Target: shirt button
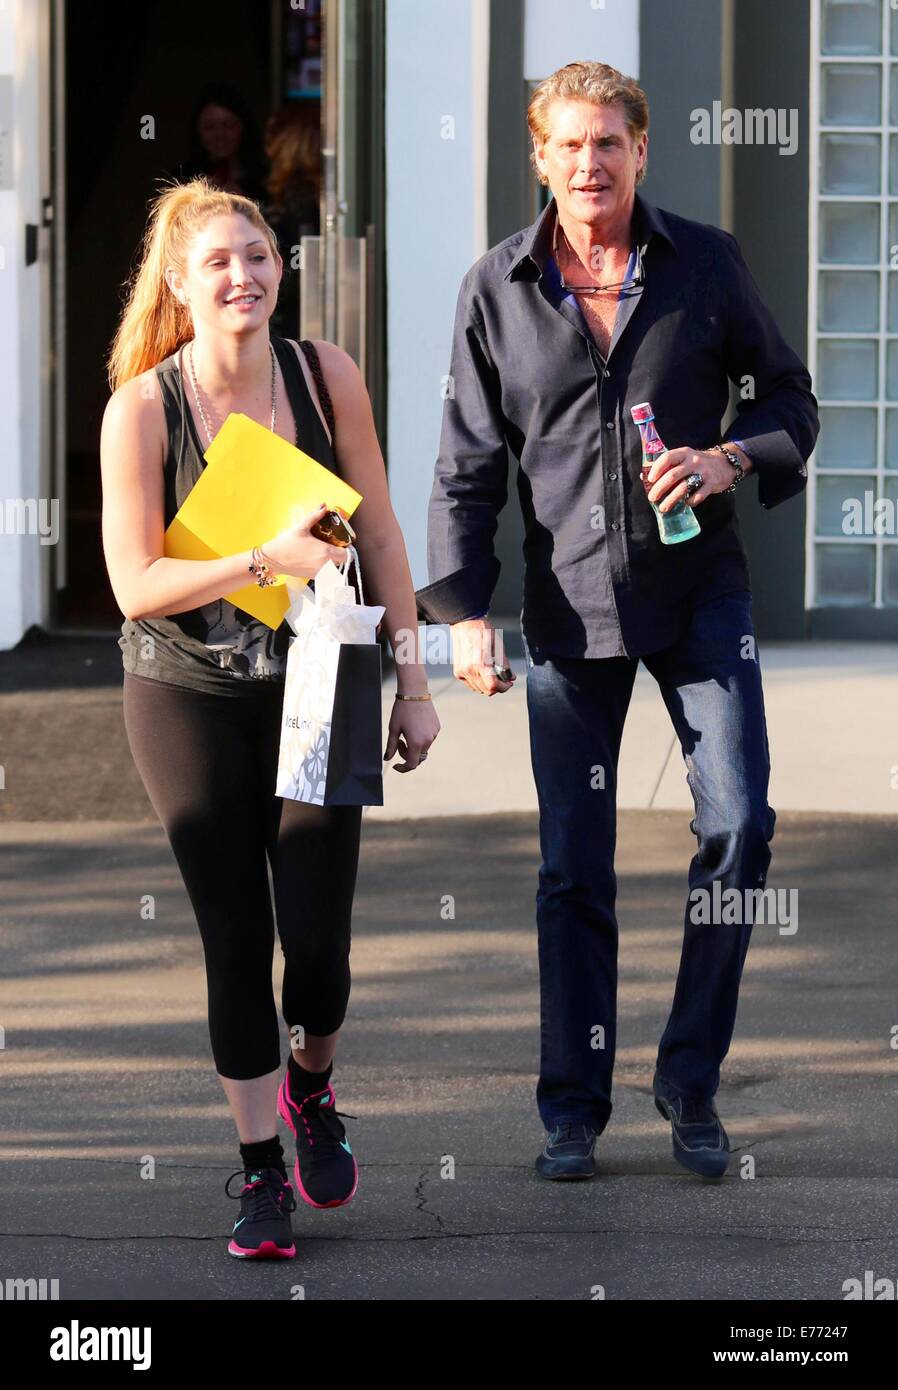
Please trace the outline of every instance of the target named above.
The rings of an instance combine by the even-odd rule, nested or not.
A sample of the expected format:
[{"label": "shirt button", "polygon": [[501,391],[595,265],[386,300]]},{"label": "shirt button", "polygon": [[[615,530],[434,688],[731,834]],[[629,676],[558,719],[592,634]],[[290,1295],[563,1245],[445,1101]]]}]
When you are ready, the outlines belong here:
[{"label": "shirt button", "polygon": [[609,369],[605,369],[602,375],[606,378],[610,377],[611,374]]},{"label": "shirt button", "polygon": [[616,480],[618,476],[616,472],[611,472],[608,474],[609,480],[614,481]]},{"label": "shirt button", "polygon": [[615,426],[615,422],[610,420],[605,422],[605,426],[607,430],[614,430]]},{"label": "shirt button", "polygon": [[611,530],[617,531],[621,528],[618,522],[611,522]]}]

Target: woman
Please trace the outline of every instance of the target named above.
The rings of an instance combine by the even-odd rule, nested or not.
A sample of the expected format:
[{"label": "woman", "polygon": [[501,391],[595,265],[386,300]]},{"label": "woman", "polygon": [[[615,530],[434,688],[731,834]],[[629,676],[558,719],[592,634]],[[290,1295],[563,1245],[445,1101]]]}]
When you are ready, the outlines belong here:
[{"label": "woman", "polygon": [[198,177],[208,179],[215,187],[257,200],[264,196],[266,162],[258,125],[242,94],[229,83],[213,82],[205,87],[198,96],[191,114],[188,134],[190,150],[187,160],[178,168],[178,180],[185,181]]},{"label": "woman", "polygon": [[[211,561],[164,558],[162,534],[203,470],[202,454],[230,412],[242,412],[296,444],[350,483],[364,498],[353,518],[367,602],[385,605],[383,624],[395,653],[400,632],[417,629],[416,605],[404,544],[391,504],[367,392],[354,360],[331,343],[299,344],[268,334],[283,269],[274,234],[254,202],[198,179],[166,188],[154,200],[139,267],[133,279],[109,360],[110,397],[102,423],[103,543],[112,588],[122,612],[123,712],[131,753],[175,854],[197,919],[205,955],[211,1047],[241,1142],[242,1203],[228,1250],[239,1257],[290,1257],[295,1253],[289,1215],[296,1203],[276,1129],[275,1107],[295,1135],[295,1188],[312,1207],[340,1206],[353,1197],[359,1173],[329,1084],[336,1043],[349,997],[350,916],[357,869],[361,807],[321,807],[278,798],[274,792],[289,625],[273,631],[222,597],[270,571],[311,579],[328,559],[343,560],[345,553],[310,534],[324,506],[274,537],[258,536],[258,548]],[[397,696],[390,719],[385,761],[400,753],[402,773],[418,768],[439,730],[422,665],[397,661]],[[285,960],[282,1011],[293,1045],[282,1080],[278,1020],[271,985],[274,927],[266,858],[271,863],[276,923]]]}]

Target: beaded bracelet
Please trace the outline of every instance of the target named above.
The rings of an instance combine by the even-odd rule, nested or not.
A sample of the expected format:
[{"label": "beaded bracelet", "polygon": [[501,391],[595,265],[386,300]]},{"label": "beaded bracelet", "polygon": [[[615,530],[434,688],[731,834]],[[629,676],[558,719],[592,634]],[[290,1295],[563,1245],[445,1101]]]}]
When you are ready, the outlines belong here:
[{"label": "beaded bracelet", "polygon": [[728,460],[734,470],[734,481],[724,490],[730,493],[734,492],[738,483],[742,481],[745,476],[745,472],[738,457],[733,451],[724,444],[716,444],[711,451],[715,451],[719,453]]}]

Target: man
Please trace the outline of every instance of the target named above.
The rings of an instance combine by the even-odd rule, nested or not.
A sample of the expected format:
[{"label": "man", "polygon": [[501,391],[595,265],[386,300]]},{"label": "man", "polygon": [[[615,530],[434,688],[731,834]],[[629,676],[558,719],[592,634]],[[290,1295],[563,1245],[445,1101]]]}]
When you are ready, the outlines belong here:
[{"label": "man", "polygon": [[[674,1156],[689,1170],[718,1179],[727,1167],[730,1146],[713,1102],[735,1023],[738,989],[751,929],[751,911],[709,922],[696,903],[747,897],[765,882],[776,815],[767,802],[769,763],[761,678],[754,645],[748,571],[731,495],[744,476],[757,473],[759,501],[770,508],[802,490],[819,425],[808,372],[778,331],[732,235],[651,206],[634,191],[646,171],[648,104],[638,84],[603,63],[571,63],[536,90],[528,111],[535,169],[554,197],[535,223],[494,247],[465,274],[458,301],[448,391],[429,515],[429,585],[418,594],[422,615],[452,625],[455,675],[489,697],[512,687],[491,659],[492,630],[485,616],[500,568],[491,544],[507,491],[507,446],[519,462],[518,487],[526,527],[523,629],[532,763],[539,801],[541,854],[537,906],[542,1032],[537,1105],[548,1136],[536,1168],[549,1179],[593,1176],[595,1139],[609,1121],[615,1042],[617,943],[614,870],[616,767],[622,732],[639,658],[656,678],[682,748],[695,810],[684,941],[672,1010],[659,1046],[653,1086],[656,1106],[671,1124]],[[694,509],[701,533],[678,544],[662,544],[652,502],[664,513],[683,501]],[[661,440],[668,446],[641,481],[642,449],[631,406],[651,402]],[[722,442],[719,426],[728,404],[728,378],[741,387],[737,421]]]}]

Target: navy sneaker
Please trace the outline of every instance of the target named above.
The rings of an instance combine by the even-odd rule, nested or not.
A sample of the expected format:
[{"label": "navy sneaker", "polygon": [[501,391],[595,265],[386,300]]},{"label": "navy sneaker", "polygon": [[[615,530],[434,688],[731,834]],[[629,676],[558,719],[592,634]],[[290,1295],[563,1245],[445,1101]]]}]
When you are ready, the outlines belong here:
[{"label": "navy sneaker", "polygon": [[687,1169],[705,1178],[717,1179],[723,1176],[728,1166],[730,1154],[728,1138],[713,1101],[700,1101],[677,1093],[657,1072],[652,1080],[656,1108],[672,1125],[673,1157]]},{"label": "navy sneaker", "polygon": [[[267,1258],[290,1259],[296,1254],[289,1213],[296,1209],[296,1201],[292,1186],[277,1169],[263,1168],[253,1171],[248,1169],[238,1170],[229,1177],[225,1189],[227,1196],[241,1201],[240,1214],[234,1225],[227,1252],[238,1258],[249,1259]],[[240,1193],[230,1192],[230,1184],[235,1176],[243,1176],[245,1181]]]},{"label": "navy sneaker", "polygon": [[334,1089],[330,1084],[320,1092],[305,1094],[293,1092],[289,1064],[278,1093],[278,1111],[293,1133],[296,1144],[294,1175],[299,1196],[309,1205],[319,1208],[332,1208],[348,1203],[356,1192],[359,1175],[358,1166],[340,1118],[357,1118],[336,1110]]},{"label": "navy sneaker", "polygon": [[573,1121],[559,1121],[548,1134],[543,1151],[538,1155],[535,1165],[539,1173],[547,1179],[560,1180],[571,1180],[592,1178],[596,1172],[594,1153],[597,1131],[585,1122]]}]

